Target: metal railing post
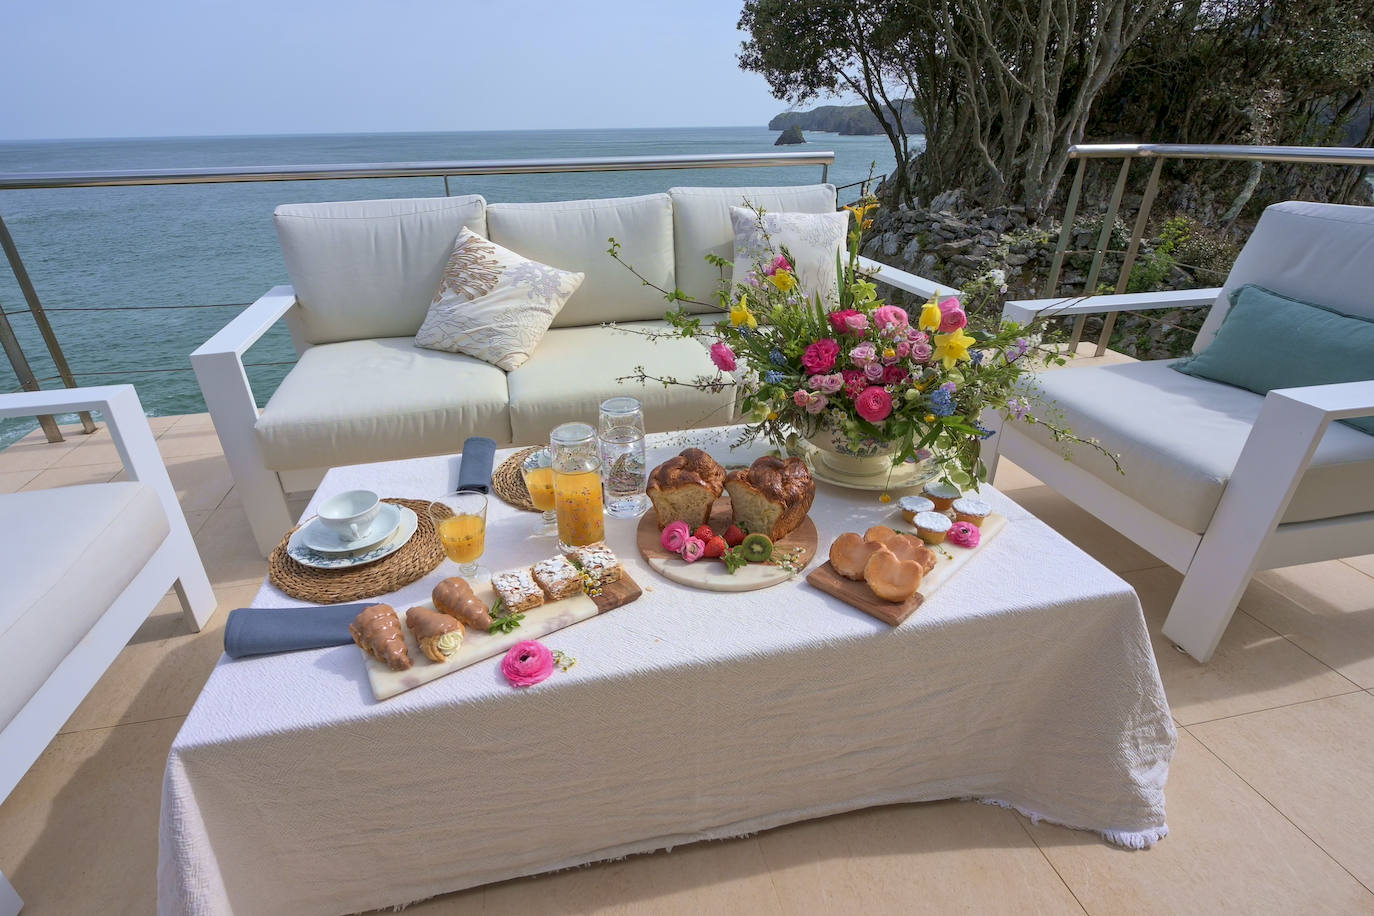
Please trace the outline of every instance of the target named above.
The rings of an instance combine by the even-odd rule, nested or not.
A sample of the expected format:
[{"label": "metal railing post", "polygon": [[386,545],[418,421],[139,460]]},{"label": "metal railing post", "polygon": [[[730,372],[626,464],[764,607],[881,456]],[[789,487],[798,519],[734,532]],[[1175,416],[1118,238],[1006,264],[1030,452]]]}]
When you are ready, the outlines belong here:
[{"label": "metal railing post", "polygon": [[[0,343],[24,391],[39,391],[40,387],[15,334],[6,313],[0,308]],[[37,419],[49,443],[55,443],[65,441],[53,415],[39,415]]]},{"label": "metal railing post", "polygon": [[1087,163],[1087,159],[1080,159],[1070,189],[1060,235],[1052,260],[1046,285],[1043,294],[1043,298],[1052,298],[1057,290],[1060,272],[1067,247],[1072,235],[1072,228],[1080,198]]}]

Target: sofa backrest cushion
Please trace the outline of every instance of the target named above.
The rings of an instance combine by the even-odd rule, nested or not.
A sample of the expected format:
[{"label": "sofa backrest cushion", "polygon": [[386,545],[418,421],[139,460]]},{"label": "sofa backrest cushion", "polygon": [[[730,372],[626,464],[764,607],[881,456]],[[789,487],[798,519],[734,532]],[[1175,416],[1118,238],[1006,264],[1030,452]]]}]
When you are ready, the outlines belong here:
[{"label": "sofa backrest cushion", "polygon": [[1223,287],[1197,337],[1193,351],[1201,351],[1211,343],[1230,308],[1232,292],[1247,283],[1261,286],[1287,297],[1313,303],[1349,315],[1374,320],[1374,297],[1370,293],[1370,265],[1374,263],[1374,207],[1288,201],[1267,207],[1233,265]]},{"label": "sofa backrest cushion", "polygon": [[660,319],[669,306],[662,294],[648,287],[607,253],[611,236],[621,244],[621,257],[646,279],[668,291],[675,287],[672,201],[666,193],[635,197],[532,203],[492,203],[487,210],[488,236],[492,241],[523,256],[560,269],[585,273],[585,279],[555,318],[553,327],[587,326],[604,322]]},{"label": "sofa backrest cushion", "polygon": [[[715,304],[721,276],[720,271],[706,262],[705,257],[709,252],[732,262],[734,233],[729,209],[747,204],[778,212],[827,213],[836,210],[836,188],[829,184],[803,186],[713,188],[709,187],[676,187],[669,190],[673,203],[674,238],[677,285],[690,299]],[[694,312],[707,309],[690,307]]]},{"label": "sofa backrest cushion", "polygon": [[425,318],[457,236],[463,226],[486,236],[486,204],[482,196],[470,196],[281,205],[275,209],[274,219],[286,268],[298,299],[304,335],[311,344],[360,339],[413,336]]}]

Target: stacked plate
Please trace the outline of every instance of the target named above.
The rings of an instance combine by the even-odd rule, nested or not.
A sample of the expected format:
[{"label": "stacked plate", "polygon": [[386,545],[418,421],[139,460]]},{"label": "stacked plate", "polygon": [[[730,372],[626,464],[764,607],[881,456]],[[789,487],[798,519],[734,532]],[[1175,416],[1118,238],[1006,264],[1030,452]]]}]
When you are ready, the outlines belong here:
[{"label": "stacked plate", "polygon": [[390,503],[382,503],[379,512],[368,529],[352,540],[346,540],[324,526],[319,517],[314,517],[297,529],[291,536],[287,545],[287,553],[295,561],[305,566],[318,569],[349,569],[378,561],[400,549],[414,536],[418,526],[418,519],[415,512],[408,508]]}]

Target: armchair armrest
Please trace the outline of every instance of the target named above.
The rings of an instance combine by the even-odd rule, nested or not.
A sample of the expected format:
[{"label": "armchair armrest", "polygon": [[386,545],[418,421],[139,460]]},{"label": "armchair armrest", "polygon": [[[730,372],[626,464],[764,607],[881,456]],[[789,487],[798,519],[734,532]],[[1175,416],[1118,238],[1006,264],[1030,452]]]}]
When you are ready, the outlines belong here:
[{"label": "armchair armrest", "polygon": [[1220,293],[1222,288],[1206,288],[1193,290],[1183,290],[1029,300],[1009,301],[1004,304],[1002,319],[1024,324],[1045,313],[1051,313],[1057,317],[1119,312],[1130,312],[1161,308],[1193,308],[1211,305]]},{"label": "armchair armrest", "polygon": [[1304,411],[1320,414],[1329,420],[1335,420],[1374,416],[1374,380],[1339,383],[1272,390],[1266,397],[1266,404],[1271,399],[1281,399],[1301,406]]},{"label": "armchair armrest", "polygon": [[191,357],[193,364],[198,356],[231,353],[239,357],[292,308],[297,304],[293,288],[287,285],[274,287],[241,312],[218,332],[193,352]]},{"label": "armchair armrest", "polygon": [[911,293],[924,299],[946,296],[957,296],[960,291],[929,279],[904,271],[865,257],[859,257],[859,264],[862,269],[880,281],[898,289]]}]

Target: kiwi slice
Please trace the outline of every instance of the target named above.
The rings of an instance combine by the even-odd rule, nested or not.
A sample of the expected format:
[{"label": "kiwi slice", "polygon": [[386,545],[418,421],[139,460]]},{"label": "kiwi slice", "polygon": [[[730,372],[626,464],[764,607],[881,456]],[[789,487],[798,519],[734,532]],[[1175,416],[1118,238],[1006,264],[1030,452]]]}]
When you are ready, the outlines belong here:
[{"label": "kiwi slice", "polygon": [[768,561],[772,555],[774,547],[772,541],[767,535],[760,533],[754,533],[746,536],[740,545],[740,549],[746,559],[752,563],[762,563]]}]

